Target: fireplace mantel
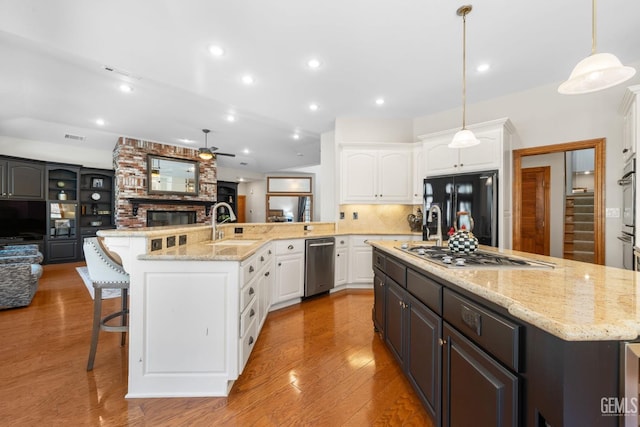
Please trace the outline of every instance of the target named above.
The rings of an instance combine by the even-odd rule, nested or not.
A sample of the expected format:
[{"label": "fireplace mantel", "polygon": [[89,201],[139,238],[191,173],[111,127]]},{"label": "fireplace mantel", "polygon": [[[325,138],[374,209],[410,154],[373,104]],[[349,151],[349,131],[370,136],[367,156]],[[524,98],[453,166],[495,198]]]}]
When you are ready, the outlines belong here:
[{"label": "fireplace mantel", "polygon": [[129,203],[131,203],[132,207],[132,212],[133,216],[137,216],[139,205],[144,204],[180,205],[201,206],[205,206],[205,212],[207,216],[210,214],[211,207],[216,203],[216,201],[194,200],[186,200],[166,199],[144,198],[128,198]]}]

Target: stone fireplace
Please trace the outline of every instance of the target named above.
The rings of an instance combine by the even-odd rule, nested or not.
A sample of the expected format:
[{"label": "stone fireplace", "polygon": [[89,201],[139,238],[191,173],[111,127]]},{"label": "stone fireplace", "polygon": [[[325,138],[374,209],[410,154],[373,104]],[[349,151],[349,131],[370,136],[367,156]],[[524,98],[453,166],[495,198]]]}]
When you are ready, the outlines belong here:
[{"label": "stone fireplace", "polygon": [[[116,210],[115,221],[118,228],[137,228],[146,227],[148,223],[148,212],[166,211],[179,212],[195,212],[195,223],[210,224],[212,218],[208,210],[216,199],[217,181],[216,158],[206,161],[198,159],[198,149],[193,149],[128,138],[120,138],[114,148],[113,155],[115,174],[115,198]],[[198,195],[168,195],[148,194],[147,154],[179,159],[198,160],[199,176]]]}]

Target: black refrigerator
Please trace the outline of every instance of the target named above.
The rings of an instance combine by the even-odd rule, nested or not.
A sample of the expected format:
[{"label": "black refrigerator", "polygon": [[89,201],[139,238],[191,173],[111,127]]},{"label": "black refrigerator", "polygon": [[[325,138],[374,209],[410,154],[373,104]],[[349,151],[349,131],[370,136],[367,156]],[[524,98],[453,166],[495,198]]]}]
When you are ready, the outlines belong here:
[{"label": "black refrigerator", "polygon": [[429,209],[434,205],[438,205],[442,212],[442,226],[443,238],[447,241],[449,232],[457,223],[459,229],[463,223],[468,231],[470,227],[469,216],[461,216],[456,223],[457,212],[470,212],[474,222],[473,233],[478,239],[480,244],[498,247],[498,200],[497,196],[498,182],[498,171],[491,171],[429,177],[424,178],[424,212],[423,239],[427,239],[427,227],[431,236],[436,235],[437,225],[435,212],[431,223],[427,222]]}]

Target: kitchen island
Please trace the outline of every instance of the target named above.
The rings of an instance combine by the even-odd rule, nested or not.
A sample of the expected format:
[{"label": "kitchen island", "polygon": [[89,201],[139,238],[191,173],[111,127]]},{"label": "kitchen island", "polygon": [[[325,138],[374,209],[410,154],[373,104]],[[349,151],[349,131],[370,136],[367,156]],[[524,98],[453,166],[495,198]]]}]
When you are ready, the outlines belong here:
[{"label": "kitchen island", "polygon": [[510,251],[501,252],[540,261],[554,268],[503,268],[443,267],[402,250],[396,242],[369,242],[374,247],[375,299],[373,314],[374,324],[438,425],[497,425],[554,426],[617,425],[621,417],[637,426],[637,393],[624,403],[619,363],[624,341],[636,340],[640,331],[640,291],[636,272],[603,266]]}]

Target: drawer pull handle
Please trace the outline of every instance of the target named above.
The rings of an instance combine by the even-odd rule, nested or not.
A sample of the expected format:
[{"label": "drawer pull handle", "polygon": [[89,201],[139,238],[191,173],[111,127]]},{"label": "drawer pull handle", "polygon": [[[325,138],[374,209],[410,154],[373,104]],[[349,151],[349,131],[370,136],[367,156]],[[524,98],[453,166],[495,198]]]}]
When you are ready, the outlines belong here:
[{"label": "drawer pull handle", "polygon": [[256,310],[252,309],[251,308],[249,316],[252,317],[255,315],[255,311]]},{"label": "drawer pull handle", "polygon": [[255,272],[254,271],[254,267],[251,265],[249,268],[249,273]]},{"label": "drawer pull handle", "polygon": [[248,293],[250,294],[248,295],[252,295],[256,292],[255,291],[253,287],[250,287]]},{"label": "drawer pull handle", "polygon": [[251,345],[254,343],[254,339],[252,335],[251,337],[250,335],[248,344]]},{"label": "drawer pull handle", "polygon": [[266,277],[268,277],[270,274],[270,272],[268,271],[263,275]]},{"label": "drawer pull handle", "polygon": [[265,259],[264,256],[261,256],[260,259],[261,262],[264,262]]},{"label": "drawer pull handle", "polygon": [[443,346],[447,344],[447,341],[444,339],[440,338],[439,341],[440,346]]},{"label": "drawer pull handle", "polygon": [[291,250],[295,249],[294,248],[294,246],[290,244],[289,246],[288,244],[288,249]]},{"label": "drawer pull handle", "polygon": [[463,322],[468,326],[479,336],[481,336],[481,330],[482,316],[478,313],[467,307],[463,305],[461,308],[461,317]]}]

